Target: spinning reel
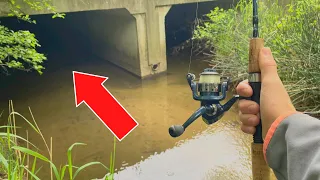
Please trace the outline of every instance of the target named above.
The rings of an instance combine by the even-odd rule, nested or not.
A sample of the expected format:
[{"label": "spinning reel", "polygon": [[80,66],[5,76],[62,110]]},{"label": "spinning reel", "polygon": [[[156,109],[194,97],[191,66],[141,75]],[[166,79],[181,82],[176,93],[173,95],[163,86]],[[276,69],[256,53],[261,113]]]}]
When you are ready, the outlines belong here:
[{"label": "spinning reel", "polygon": [[188,83],[191,89],[193,95],[193,99],[201,102],[201,107],[191,115],[189,119],[182,125],[174,125],[169,128],[169,134],[173,137],[177,137],[183,134],[186,128],[198,118],[202,115],[202,119],[208,126],[216,122],[223,116],[225,112],[229,110],[232,106],[238,99],[239,95],[233,96],[228,102],[223,105],[220,104],[220,101],[225,100],[227,92],[230,81],[229,77],[221,77],[219,73],[215,69],[211,68],[207,68],[200,74],[199,81],[195,83],[195,75],[188,72],[187,79]]}]

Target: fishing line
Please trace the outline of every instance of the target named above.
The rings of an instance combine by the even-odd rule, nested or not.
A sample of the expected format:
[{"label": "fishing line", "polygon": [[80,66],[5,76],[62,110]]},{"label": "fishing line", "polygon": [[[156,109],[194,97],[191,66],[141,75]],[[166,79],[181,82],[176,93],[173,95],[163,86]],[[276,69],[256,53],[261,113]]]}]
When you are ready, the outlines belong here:
[{"label": "fishing line", "polygon": [[194,49],[193,44],[193,39],[194,31],[196,28],[196,27],[199,23],[198,14],[199,2],[197,2],[196,5],[197,5],[196,8],[196,16],[193,22],[194,22],[193,25],[192,33],[191,42],[191,50],[190,54],[189,61],[188,73],[190,73],[191,66],[193,53],[193,47]]}]

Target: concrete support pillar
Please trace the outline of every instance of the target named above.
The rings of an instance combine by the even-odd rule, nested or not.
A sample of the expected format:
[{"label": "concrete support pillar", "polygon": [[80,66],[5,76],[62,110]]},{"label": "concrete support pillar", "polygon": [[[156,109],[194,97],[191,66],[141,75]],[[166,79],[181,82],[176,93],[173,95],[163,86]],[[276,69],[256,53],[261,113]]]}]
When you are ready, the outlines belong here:
[{"label": "concrete support pillar", "polygon": [[146,8],[146,23],[147,27],[148,53],[149,63],[150,65],[154,65],[160,63],[159,54],[159,49],[158,47],[159,43],[159,35],[158,18],[158,14],[156,10],[156,5],[154,0],[147,0],[146,2],[145,0]]},{"label": "concrete support pillar", "polygon": [[142,78],[147,77],[151,75],[163,72],[167,70],[166,48],[165,21],[165,17],[169,10],[170,10],[171,6],[166,6],[156,7],[153,1],[147,1],[147,9],[146,13],[134,14],[132,15],[136,18],[137,28],[138,49],[140,64],[141,76]]},{"label": "concrete support pillar", "polygon": [[[159,36],[159,51],[160,49],[159,55],[160,63],[161,61],[162,65],[160,68],[161,71],[165,71],[167,70],[166,45],[166,33],[165,22],[165,18],[171,7],[172,6],[162,6],[160,7],[156,7],[156,12],[158,12]],[[164,66],[165,68],[165,69],[163,68]]]},{"label": "concrete support pillar", "polygon": [[146,18],[146,14],[144,13],[140,13],[142,14],[133,14],[136,20],[137,34],[138,53],[138,57],[140,62],[140,76],[143,77],[150,75],[151,71],[152,71],[150,66],[149,65],[148,49],[147,34]]},{"label": "concrete support pillar", "polygon": [[148,48],[148,52],[149,66],[150,64],[152,70],[154,70],[153,73],[159,73],[163,72],[167,70],[167,64],[166,53],[165,48],[166,50],[165,33],[165,27],[164,20],[165,22],[165,17],[171,6],[165,6],[157,7],[155,1],[149,0],[147,1],[146,2],[146,14],[147,36]]}]

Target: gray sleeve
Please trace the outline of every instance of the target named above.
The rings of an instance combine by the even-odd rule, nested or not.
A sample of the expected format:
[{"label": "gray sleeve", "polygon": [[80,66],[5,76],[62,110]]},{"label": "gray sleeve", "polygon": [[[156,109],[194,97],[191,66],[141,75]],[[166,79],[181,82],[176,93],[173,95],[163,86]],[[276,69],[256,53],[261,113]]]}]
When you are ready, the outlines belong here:
[{"label": "gray sleeve", "polygon": [[266,160],[268,164],[273,170],[278,180],[320,180],[320,120],[317,119],[305,114],[294,114],[289,116],[280,123],[276,129],[272,137],[266,150]]}]

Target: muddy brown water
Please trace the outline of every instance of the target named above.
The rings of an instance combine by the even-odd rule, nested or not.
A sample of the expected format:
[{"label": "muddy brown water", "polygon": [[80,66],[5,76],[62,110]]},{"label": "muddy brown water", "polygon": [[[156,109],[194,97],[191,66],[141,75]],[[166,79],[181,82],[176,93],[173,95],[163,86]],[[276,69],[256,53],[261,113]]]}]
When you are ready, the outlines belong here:
[{"label": "muddy brown water", "polygon": [[[2,87],[1,109],[8,111],[8,105],[7,96],[12,99],[16,110],[30,120],[29,105],[37,122],[48,143],[53,137],[53,155],[54,163],[58,166],[67,162],[67,150],[73,143],[78,142],[86,143],[86,146],[78,146],[73,149],[73,164],[78,167],[88,162],[99,161],[109,167],[109,160],[113,145],[113,135],[89,109],[84,103],[76,109],[72,77],[72,70],[110,77],[104,85],[138,122],[139,126],[122,141],[116,143],[116,171],[115,180],[175,180],[244,179],[249,179],[251,173],[250,166],[250,158],[248,146],[251,136],[243,134],[239,127],[237,110],[233,108],[216,124],[208,126],[199,118],[196,122],[191,125],[180,138],[171,138],[168,133],[168,127],[174,124],[182,124],[199,106],[199,102],[193,100],[185,77],[188,70],[189,60],[185,58],[170,58],[168,62],[168,73],[145,80],[141,80],[125,71],[106,62],[90,62],[57,68],[40,76],[36,75],[30,75],[18,76]],[[23,128],[18,132],[25,137],[25,130],[29,131],[29,140],[40,148],[46,156],[45,147],[39,135],[32,133],[31,129],[21,118],[17,118],[17,125]],[[77,179],[87,180],[97,178],[102,178],[108,172],[98,165],[95,165],[80,173]],[[206,62],[194,61],[191,65],[191,71],[197,76],[204,68],[208,67]],[[50,179],[50,172],[48,168],[48,164],[40,163],[43,167],[39,174],[40,179]],[[3,114],[2,121],[6,118]]]}]

